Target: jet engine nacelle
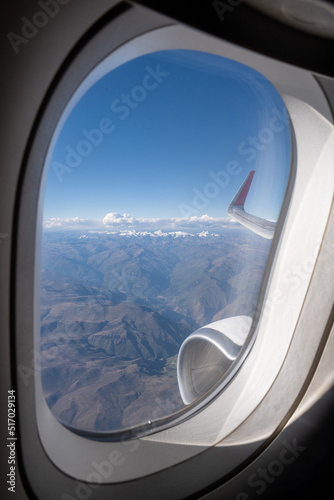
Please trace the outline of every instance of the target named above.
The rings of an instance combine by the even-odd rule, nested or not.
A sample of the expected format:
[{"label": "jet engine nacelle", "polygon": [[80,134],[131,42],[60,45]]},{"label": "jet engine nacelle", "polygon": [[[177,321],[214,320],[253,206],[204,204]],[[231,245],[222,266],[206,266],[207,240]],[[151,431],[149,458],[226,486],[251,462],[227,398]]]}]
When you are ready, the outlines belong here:
[{"label": "jet engine nacelle", "polygon": [[179,388],[182,399],[185,404],[190,404],[210,390],[220,380],[223,375],[229,368],[237,357],[247,337],[251,327],[252,322],[252,318],[247,316],[236,316],[214,322],[198,329],[185,339],[180,348],[177,364],[177,376]]}]

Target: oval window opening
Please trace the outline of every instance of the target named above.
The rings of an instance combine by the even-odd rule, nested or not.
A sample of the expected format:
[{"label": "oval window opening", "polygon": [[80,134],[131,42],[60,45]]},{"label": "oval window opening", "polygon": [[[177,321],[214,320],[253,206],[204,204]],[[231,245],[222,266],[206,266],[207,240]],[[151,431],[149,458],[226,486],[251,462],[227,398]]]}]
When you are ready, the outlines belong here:
[{"label": "oval window opening", "polygon": [[249,67],[213,54],[186,50],[165,50],[135,58],[111,70],[103,61],[80,86],[63,112],[51,141],[46,165],[40,274],[40,340],[42,387],[48,406],[60,422],[75,431],[104,436],[126,433],[137,435],[141,431],[172,422],[200,403],[238,362],[243,345],[249,337],[267,261],[290,174],[291,160],[291,133],[288,115],[283,101],[273,85],[263,76]]}]

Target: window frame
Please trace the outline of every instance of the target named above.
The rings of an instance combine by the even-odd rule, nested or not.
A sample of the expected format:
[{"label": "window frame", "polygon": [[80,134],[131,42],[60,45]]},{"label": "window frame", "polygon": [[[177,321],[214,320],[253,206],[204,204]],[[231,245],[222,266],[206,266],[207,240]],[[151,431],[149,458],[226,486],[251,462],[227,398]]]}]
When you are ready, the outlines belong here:
[{"label": "window frame", "polygon": [[[255,311],[250,329],[245,341],[241,347],[240,352],[230,367],[219,381],[215,383],[211,390],[206,394],[199,397],[192,403],[174,413],[160,418],[159,420],[116,431],[91,431],[80,429],[68,423],[62,423],[66,428],[79,435],[90,438],[116,442],[122,440],[148,436],[176,425],[190,418],[202,410],[216,398],[233,379],[255,342],[257,325],[261,310],[261,305],[268,280],[270,268],[272,264],[278,237],[276,234],[265,264]],[[60,118],[51,139],[45,158],[45,165],[51,165],[54,149],[62,130],[70,114],[83,96],[90,89],[102,78],[121,65],[145,54],[156,54],[160,49],[151,49],[161,42],[162,47],[168,41],[175,46],[175,40],[184,38],[184,29],[176,28],[176,37],[173,32],[170,36],[170,26],[168,32],[164,31],[161,38],[161,31],[148,34],[141,36],[112,52],[92,69],[86,78],[81,82],[75,91]],[[289,167],[289,180],[281,210],[276,233],[281,229],[288,206],[289,194],[293,187],[295,172],[295,163],[293,159],[294,137],[291,137],[292,158]],[[42,176],[40,201],[38,211],[38,228],[41,229],[43,225],[43,200],[49,169],[44,167]],[[35,328],[34,326],[36,346],[38,345],[40,335],[37,339],[37,333],[41,330],[38,325],[40,314],[36,311]],[[40,229],[36,239],[36,254],[40,249],[42,236]],[[36,280],[40,281],[38,260],[37,258],[35,263],[36,273]],[[197,52],[206,53],[200,49],[202,42],[197,42]],[[37,284],[36,289],[36,305],[39,301]],[[219,55],[222,56],[223,49]],[[290,122],[287,127],[290,129]]]},{"label": "window frame", "polygon": [[[23,395],[21,406],[27,408],[34,392],[36,396],[36,407],[27,412],[27,423],[32,427],[37,419],[38,435],[47,456],[65,474],[82,481],[86,481],[89,465],[94,461],[108,460],[112,449],[126,451],[126,463],[119,468],[115,467],[112,477],[103,478],[106,483],[128,481],[163,470],[201,454],[219,442],[223,436],[218,434],[212,438],[193,432],[202,429],[209,418],[207,407],[187,421],[148,437],[122,443],[92,441],[74,434],[63,427],[53,416],[46,404],[38,375],[28,389],[18,377],[19,392]],[[39,303],[36,299],[39,288],[34,272],[38,267],[40,255],[36,252],[35,242],[40,236],[41,225],[36,224],[37,205],[36,200],[41,192],[40,181],[46,150],[60,111],[84,74],[88,74],[92,66],[104,57],[101,52],[114,50],[111,45],[103,47],[103,42],[114,27],[112,22],[87,44],[63,77],[50,100],[39,127],[27,164],[26,175],[23,183],[19,211],[19,224],[17,237],[16,306],[17,321],[16,338],[18,364],[30,367],[32,352],[38,358],[32,342],[32,329],[39,336],[39,330],[33,324],[39,316]],[[171,22],[161,17],[161,29],[154,25],[151,32],[147,26],[144,31],[149,32],[119,47],[115,44],[116,51],[128,51],[131,44],[131,58],[141,55],[141,41],[146,50],[158,50],[157,45],[165,48],[196,48],[232,58],[258,70],[274,83],[281,93],[288,93],[303,99],[331,120],[331,113],[326,100],[313,76],[308,72],[267,58],[182,26],[170,26]],[[274,244],[276,250],[281,244],[279,233],[283,226],[293,186],[292,180],[285,199]],[[273,265],[277,266],[277,258],[273,251],[264,280],[267,286],[262,287],[260,302],[271,285]],[[57,441],[68,447],[69,454],[62,449],[58,455],[55,445]],[[256,444],[246,452],[247,456],[260,447],[261,443]],[[32,442],[29,438],[24,441],[26,450]],[[39,209],[39,221],[43,204],[40,198]],[[74,448],[79,459],[73,461]],[[197,421],[192,429],[190,424],[196,417]],[[145,465],[138,469],[138,460]],[[234,464],[232,460],[229,465],[233,470]],[[224,395],[215,398],[215,403]],[[293,81],[293,89],[288,87]],[[185,438],[184,430],[188,428]],[[31,293],[35,286],[35,294]],[[247,358],[248,365],[252,362]]]}]

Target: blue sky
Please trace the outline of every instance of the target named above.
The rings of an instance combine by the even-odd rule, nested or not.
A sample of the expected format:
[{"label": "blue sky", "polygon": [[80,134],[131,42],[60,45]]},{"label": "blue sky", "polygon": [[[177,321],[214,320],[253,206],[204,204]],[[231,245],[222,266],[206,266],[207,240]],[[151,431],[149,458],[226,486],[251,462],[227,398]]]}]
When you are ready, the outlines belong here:
[{"label": "blue sky", "polygon": [[44,218],[80,218],[102,220],[108,213],[127,214],[133,218],[172,218],[208,215],[215,218],[226,217],[227,206],[250,170],[256,171],[246,208],[254,214],[275,220],[278,216],[290,170],[291,147],[290,132],[282,99],[270,82],[253,70],[240,64],[215,55],[192,51],[174,50],[153,53],[128,62],[106,75],[93,85],[73,109],[58,138],[51,158],[45,195]]}]

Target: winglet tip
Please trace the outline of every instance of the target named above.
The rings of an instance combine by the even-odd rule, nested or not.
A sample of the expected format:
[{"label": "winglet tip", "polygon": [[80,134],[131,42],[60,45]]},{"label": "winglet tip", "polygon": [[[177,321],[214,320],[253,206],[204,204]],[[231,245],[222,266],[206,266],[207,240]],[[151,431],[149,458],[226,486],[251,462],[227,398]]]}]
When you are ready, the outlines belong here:
[{"label": "winglet tip", "polygon": [[237,206],[244,206],[250,187],[255,173],[255,170],[251,171],[250,171],[241,188],[236,199],[233,204]]}]

